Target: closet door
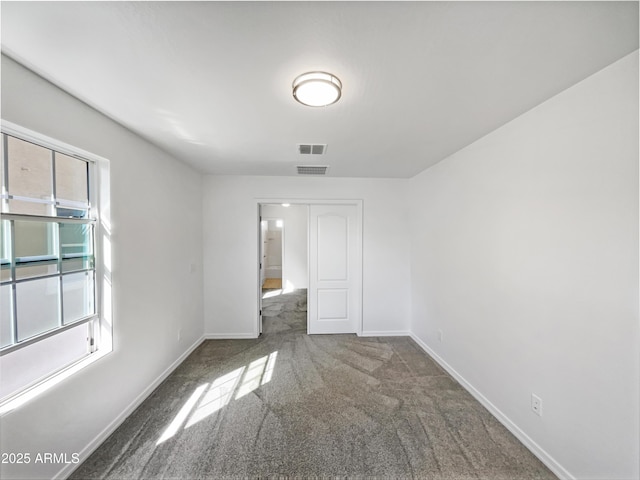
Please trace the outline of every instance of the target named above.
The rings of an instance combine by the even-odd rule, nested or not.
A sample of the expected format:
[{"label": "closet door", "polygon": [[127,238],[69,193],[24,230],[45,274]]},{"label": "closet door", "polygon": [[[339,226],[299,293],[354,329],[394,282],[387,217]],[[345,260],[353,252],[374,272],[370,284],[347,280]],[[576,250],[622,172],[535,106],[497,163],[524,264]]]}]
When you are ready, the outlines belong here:
[{"label": "closet door", "polygon": [[362,313],[361,286],[362,282],[361,229],[357,205],[311,205],[310,210],[310,247],[309,324],[308,333],[316,334],[357,333]]}]

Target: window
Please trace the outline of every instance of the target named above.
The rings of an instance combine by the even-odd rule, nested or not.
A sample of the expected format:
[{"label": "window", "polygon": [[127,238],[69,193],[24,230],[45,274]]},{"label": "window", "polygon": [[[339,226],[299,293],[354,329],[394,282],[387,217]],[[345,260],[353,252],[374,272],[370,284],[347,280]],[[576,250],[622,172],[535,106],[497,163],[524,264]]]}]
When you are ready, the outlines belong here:
[{"label": "window", "polygon": [[96,161],[63,144],[63,148],[58,148],[55,141],[34,134],[21,136],[3,125],[1,174],[2,186],[0,233],[0,404],[90,357],[101,348],[100,335],[104,331],[100,314],[102,282],[98,281],[99,275],[105,275],[97,261],[97,237],[104,229],[100,227],[98,212],[98,166]]}]

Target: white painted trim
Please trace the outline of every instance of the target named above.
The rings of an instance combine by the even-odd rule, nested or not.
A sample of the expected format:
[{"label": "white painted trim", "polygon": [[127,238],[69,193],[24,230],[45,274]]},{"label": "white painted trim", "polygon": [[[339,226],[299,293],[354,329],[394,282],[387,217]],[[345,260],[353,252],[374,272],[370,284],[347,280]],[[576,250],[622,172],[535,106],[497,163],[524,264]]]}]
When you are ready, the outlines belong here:
[{"label": "white painted trim", "polygon": [[112,353],[111,347],[109,347],[95,352],[49,376],[40,382],[11,397],[9,397],[0,404],[0,417],[10,413],[48,390],[54,386],[72,376],[78,372],[104,357]]},{"label": "white painted trim", "polygon": [[258,236],[257,245],[257,261],[258,273],[257,296],[257,304],[256,308],[257,316],[257,324],[255,324],[254,334],[256,338],[263,332],[262,307],[262,290],[264,267],[262,264],[263,261],[264,251],[262,221],[262,204],[257,203]]},{"label": "white painted trim", "polygon": [[225,333],[223,334],[205,334],[203,338],[205,340],[211,340],[232,339],[256,339],[257,337],[255,333]]},{"label": "white painted trim", "polygon": [[79,156],[86,160],[94,162],[109,162],[109,160],[93,153],[50,137],[9,121],[2,119],[0,122],[2,131],[7,134],[12,136],[16,136],[22,139],[62,153],[70,155],[75,157]]},{"label": "white painted trim", "polygon": [[385,337],[406,336],[411,336],[410,332],[406,331],[364,331],[358,336],[363,337]]},{"label": "white painted trim", "polygon": [[259,196],[254,198],[257,204],[273,204],[275,205],[285,203],[293,205],[353,205],[364,202],[362,199],[348,198],[333,198],[331,199],[314,197],[292,196],[283,196],[279,195],[274,197],[266,196]]},{"label": "white painted trim", "polygon": [[528,449],[557,476],[562,480],[577,480],[565,468],[535,442],[488,399],[442,358],[436,353],[414,333],[410,333],[410,337],[431,357],[480,403]]},{"label": "white painted trim", "polygon": [[80,452],[80,456],[81,462],[77,464],[67,464],[52,478],[56,479],[66,479],[113,433],[133,412],[137,407],[141,405],[156,388],[199,346],[204,342],[205,338],[204,336],[197,340],[166,369],[148,386],[104,429]]}]

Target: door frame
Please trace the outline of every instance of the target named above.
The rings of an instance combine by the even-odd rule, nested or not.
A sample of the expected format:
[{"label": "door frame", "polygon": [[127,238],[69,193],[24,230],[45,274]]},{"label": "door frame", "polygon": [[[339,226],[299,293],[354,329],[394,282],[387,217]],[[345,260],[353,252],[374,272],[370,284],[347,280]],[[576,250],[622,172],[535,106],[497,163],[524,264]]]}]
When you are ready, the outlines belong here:
[{"label": "door frame", "polygon": [[[363,199],[342,199],[338,198],[330,199],[323,199],[315,197],[283,196],[262,196],[254,199],[257,213],[256,220],[257,229],[256,256],[257,260],[256,264],[257,290],[256,315],[257,320],[254,330],[256,338],[262,333],[262,318],[261,314],[262,302],[262,285],[260,280],[261,230],[261,205],[289,203],[291,205],[300,205],[307,206],[307,267],[308,285],[310,285],[310,237],[309,206],[314,205],[355,205],[357,212],[356,226],[357,225],[356,259],[357,290],[356,295],[359,305],[356,323],[356,335],[361,337],[363,330],[363,278],[363,236],[364,232],[363,223]],[[309,312],[307,308],[307,333],[309,329]]]}]

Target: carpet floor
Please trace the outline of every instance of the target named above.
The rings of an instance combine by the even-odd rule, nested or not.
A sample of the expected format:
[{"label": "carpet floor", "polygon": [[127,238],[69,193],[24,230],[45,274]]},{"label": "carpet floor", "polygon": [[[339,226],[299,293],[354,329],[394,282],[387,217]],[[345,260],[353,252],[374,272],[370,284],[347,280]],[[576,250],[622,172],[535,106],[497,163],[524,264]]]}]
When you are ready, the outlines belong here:
[{"label": "carpet floor", "polygon": [[260,477],[423,478],[433,480],[485,479],[489,480],[548,479],[557,478],[509,432],[408,337],[360,338],[354,335],[306,335],[306,290],[270,296],[263,301],[264,333],[258,340],[209,340],[200,345],[74,473],[72,479],[206,479]]}]

